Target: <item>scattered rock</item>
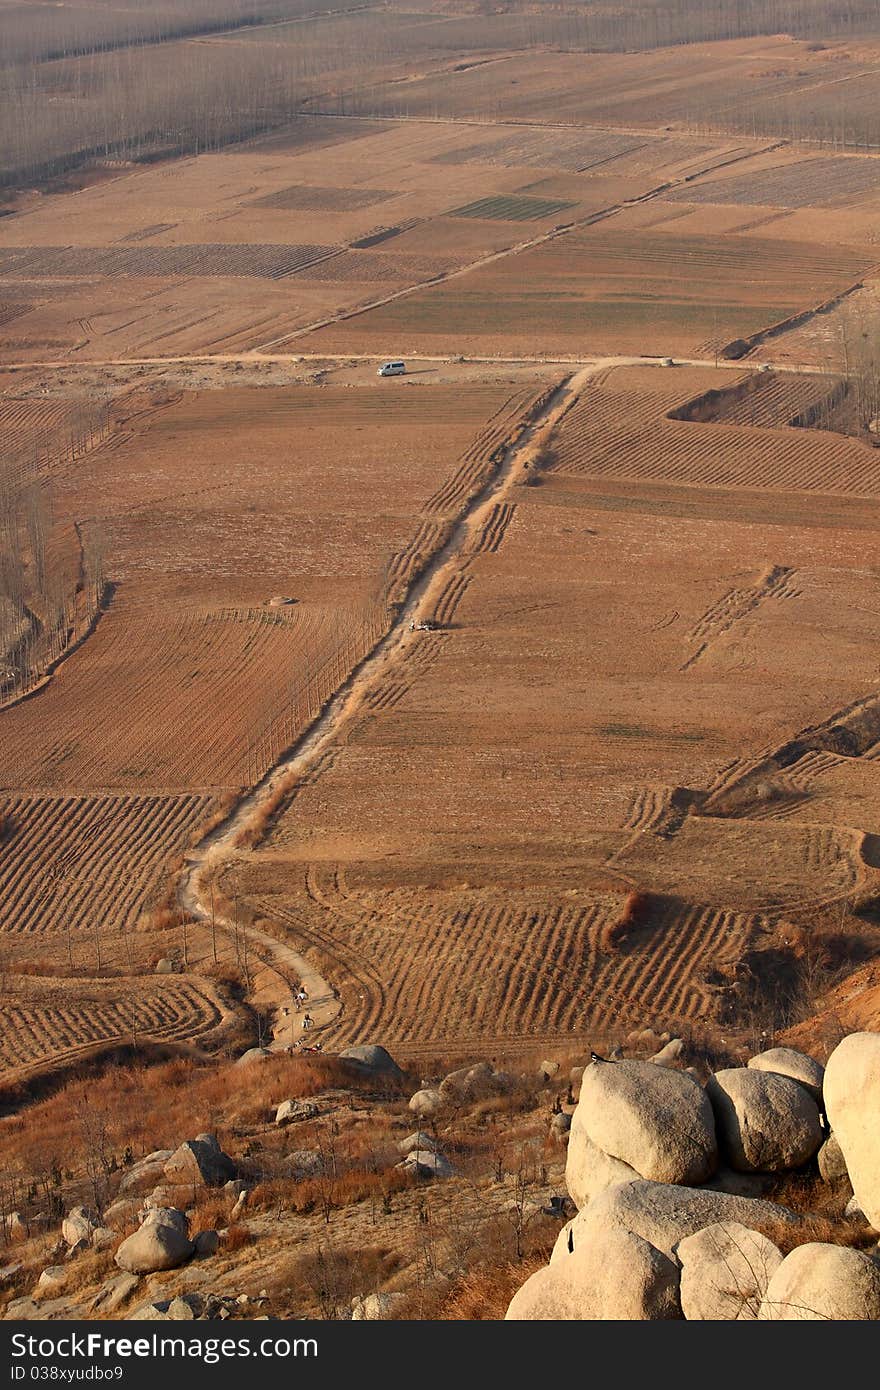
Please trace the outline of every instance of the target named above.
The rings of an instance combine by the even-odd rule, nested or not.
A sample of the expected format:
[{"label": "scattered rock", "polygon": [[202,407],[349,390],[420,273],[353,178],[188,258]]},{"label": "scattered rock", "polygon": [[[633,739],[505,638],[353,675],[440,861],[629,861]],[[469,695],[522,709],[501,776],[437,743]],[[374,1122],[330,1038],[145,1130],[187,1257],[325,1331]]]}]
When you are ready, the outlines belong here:
[{"label": "scattered rock", "polygon": [[618,1228],[594,1231],[589,1239],[578,1243],[576,1251],[561,1258],[532,1276],[515,1295],[507,1310],[506,1320],[652,1320],[681,1318],[678,1296],[679,1271],[675,1263],[639,1236]]},{"label": "scattered rock", "polygon": [[437,1142],[431,1135],[420,1130],[411,1134],[398,1143],[397,1147],[400,1154],[407,1155],[412,1151],[435,1152],[438,1148]]},{"label": "scattered rock", "polygon": [[454,1169],[445,1156],[438,1152],[430,1152],[423,1150],[412,1150],[398,1167],[406,1170],[416,1177],[448,1178],[454,1176]]},{"label": "scattered rock", "polygon": [[409,1110],[421,1118],[431,1118],[442,1112],[447,1106],[446,1100],[437,1089],[427,1088],[418,1091],[412,1096],[408,1104]]},{"label": "scattered rock", "polygon": [[824,1068],[811,1057],[795,1049],[784,1047],[780,1047],[767,1050],[751,1058],[747,1064],[748,1068],[772,1073],[788,1077],[806,1088],[817,1102],[821,1105],[824,1075]]},{"label": "scattered rock", "polygon": [[200,1231],[194,1238],[194,1251],[196,1256],[202,1258],[213,1256],[219,1248],[220,1242],[218,1232],[213,1229]]},{"label": "scattered rock", "polygon": [[90,1242],[92,1231],[102,1225],[96,1213],[89,1208],[78,1206],[69,1211],[62,1224],[62,1237],[68,1246],[74,1246],[80,1241]]},{"label": "scattered rock", "polygon": [[109,1279],[96,1294],[90,1305],[90,1312],[100,1312],[107,1314],[117,1311],[139,1284],[141,1279],[135,1274],[123,1272]]},{"label": "scattered rock", "polygon": [[596,1147],[652,1181],[672,1183],[703,1182],[717,1167],[717,1150],[712,1107],[703,1089],[688,1075],[646,1062],[626,1060],[615,1063],[595,1062],[585,1071],[569,1145],[569,1161],[577,1148],[579,1134],[584,1133]]},{"label": "scattered rock", "polygon": [[339,1054],[339,1060],[347,1063],[358,1073],[397,1079],[403,1077],[403,1072],[384,1047],[377,1045],[364,1045],[351,1046]]},{"label": "scattered rock", "polygon": [[238,1058],[235,1063],[236,1066],[245,1066],[272,1058],[277,1055],[267,1048],[261,1047],[250,1048]]},{"label": "scattered rock", "polygon": [[118,1192],[133,1195],[147,1193],[163,1179],[165,1163],[172,1157],[173,1150],[160,1150],[152,1153],[136,1163],[126,1172],[120,1182]]},{"label": "scattered rock", "polygon": [[797,1247],[783,1260],[770,1281],[759,1311],[760,1320],[880,1320],[880,1267],[867,1255],[847,1247],[817,1243],[809,1243]]},{"label": "scattered rock", "polygon": [[844,1156],[836,1136],[832,1132],[818,1151],[817,1159],[820,1175],[825,1182],[832,1186],[849,1184],[849,1177]]},{"label": "scattered rock", "polygon": [[105,1226],[100,1226],[93,1230],[91,1238],[91,1248],[95,1250],[104,1250],[109,1248],[115,1243],[118,1238],[119,1233]]},{"label": "scattered rock", "polygon": [[287,1099],[278,1105],[275,1117],[275,1124],[281,1126],[303,1120],[309,1120],[317,1118],[320,1113],[319,1106],[313,1102],[291,1099]]},{"label": "scattered rock", "polygon": [[859,1221],[869,1224],[868,1219],[856,1196],[854,1194],[848,1201],[844,1210],[844,1217],[850,1220]]},{"label": "scattered rock", "polygon": [[542,1061],[539,1070],[539,1075],[546,1081],[550,1081],[558,1075],[561,1069],[560,1063],[556,1061]]},{"label": "scattered rock", "polygon": [[374,1293],[361,1297],[357,1297],[352,1300],[352,1320],[381,1320],[393,1317],[395,1307],[399,1305],[404,1299],[405,1295],[398,1293]]},{"label": "scattered rock", "polygon": [[12,1211],[0,1220],[0,1224],[7,1243],[21,1241],[27,1239],[29,1234],[28,1224],[22,1217],[20,1212]]},{"label": "scattered rock", "polygon": [[53,1294],[58,1294],[64,1286],[68,1272],[64,1266],[54,1265],[46,1268],[42,1271],[37,1282],[36,1288],[40,1293]]},{"label": "scattered rock", "polygon": [[138,1198],[121,1198],[106,1208],[104,1215],[105,1222],[119,1231],[139,1224],[143,1208],[143,1202]]},{"label": "scattered rock", "polygon": [[840,1146],[855,1196],[871,1225],[880,1230],[880,1034],[861,1032],[848,1035],[833,1051],[827,1062],[825,1074],[824,1099],[828,1120]]},{"label": "scattered rock", "polygon": [[714,1110],[720,1148],[728,1164],[737,1171],[779,1171],[798,1168],[815,1155],[823,1140],[818,1108],[813,1098],[799,1083],[777,1073],[733,1067],[717,1073],[707,1082],[706,1093]]},{"label": "scattered rock", "polygon": [[122,1242],[114,1257],[116,1264],[122,1269],[132,1273],[149,1273],[177,1267],[192,1256],[194,1248],[187,1234],[187,1220],[184,1213],[176,1209],[158,1208],[147,1212],[140,1229]]},{"label": "scattered rock", "polygon": [[452,1104],[466,1104],[486,1099],[495,1093],[493,1068],[487,1063],[483,1062],[469,1068],[462,1068],[448,1074],[441,1082],[439,1088],[440,1095]]},{"label": "scattered rock", "polygon": [[654,1065],[666,1066],[673,1066],[682,1056],[686,1046],[681,1038],[673,1038],[649,1059]]},{"label": "scattered rock", "polygon": [[783,1258],[777,1247],[765,1236],[736,1222],[728,1221],[713,1224],[681,1240],[674,1251],[681,1265],[680,1297],[684,1317],[689,1320],[755,1320],[770,1281]]},{"label": "scattered rock", "polygon": [[164,1174],[169,1183],[219,1186],[237,1175],[234,1162],[221,1148],[215,1136],[210,1134],[204,1134],[183,1143],[164,1164]]},{"label": "scattered rock", "polygon": [[561,1143],[567,1142],[568,1137],[572,1126],[572,1115],[566,1112],[560,1112],[552,1116],[550,1123],[550,1130],[552,1137]]},{"label": "scattered rock", "polygon": [[638,1180],[617,1184],[600,1193],[560,1232],[550,1263],[563,1256],[582,1239],[590,1239],[598,1228],[612,1227],[635,1232],[671,1259],[680,1240],[712,1224],[731,1221],[756,1230],[767,1226],[776,1229],[780,1222],[796,1224],[799,1219],[787,1209],[762,1199],[738,1197],[730,1194],[686,1187]]},{"label": "scattered rock", "polygon": [[324,1158],[319,1150],[302,1149],[290,1151],[286,1156],[286,1162],[289,1176],[296,1180],[317,1176],[324,1170]]},{"label": "scattered rock", "polygon": [[167,1311],[167,1316],[169,1320],[195,1320],[195,1314],[190,1303],[183,1298],[179,1297],[175,1297],[170,1302]]}]

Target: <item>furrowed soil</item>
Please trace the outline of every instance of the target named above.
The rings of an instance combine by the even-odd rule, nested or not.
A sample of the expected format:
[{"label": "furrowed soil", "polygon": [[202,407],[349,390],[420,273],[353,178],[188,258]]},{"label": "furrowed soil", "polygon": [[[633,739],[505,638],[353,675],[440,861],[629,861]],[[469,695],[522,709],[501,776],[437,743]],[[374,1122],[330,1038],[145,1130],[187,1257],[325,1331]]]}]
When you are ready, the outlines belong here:
[{"label": "furrowed soil", "polygon": [[[0,533],[0,945],[6,990],[0,1083],[28,1082],[116,1048],[219,1050],[294,1039],[285,1003],[301,978],[314,980],[323,1045],[380,1041],[405,1059],[583,1046],[645,1027],[724,1036],[837,1008],[802,994],[803,939],[851,943],[822,988],[871,965],[879,944],[868,902],[880,872],[878,469],[869,420],[854,430],[835,412],[877,308],[880,169],[870,111],[880,71],[875,39],[817,44],[780,35],[616,53],[537,49],[519,15],[501,52],[490,16],[409,16],[400,53],[370,76],[362,58],[389,15],[341,16],[351,48],[316,60],[294,121],[196,156],[94,169],[78,192],[17,191],[0,223],[0,499],[19,519]],[[323,17],[191,41],[223,63],[292,54],[325,31]],[[835,119],[844,91],[855,112],[844,152]],[[407,375],[380,380],[377,365],[400,355]],[[75,67],[61,60],[55,82],[66,93]]]}]

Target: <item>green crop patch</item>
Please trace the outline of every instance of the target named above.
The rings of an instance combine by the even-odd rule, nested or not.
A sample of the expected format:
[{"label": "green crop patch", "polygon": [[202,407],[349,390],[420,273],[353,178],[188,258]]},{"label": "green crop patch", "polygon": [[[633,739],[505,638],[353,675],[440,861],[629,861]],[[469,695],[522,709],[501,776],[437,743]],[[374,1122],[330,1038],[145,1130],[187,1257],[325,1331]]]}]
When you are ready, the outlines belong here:
[{"label": "green crop patch", "polygon": [[544,199],[516,195],[504,196],[500,195],[481,199],[446,213],[449,217],[465,217],[491,220],[518,221],[538,220],[575,206],[572,202]]}]

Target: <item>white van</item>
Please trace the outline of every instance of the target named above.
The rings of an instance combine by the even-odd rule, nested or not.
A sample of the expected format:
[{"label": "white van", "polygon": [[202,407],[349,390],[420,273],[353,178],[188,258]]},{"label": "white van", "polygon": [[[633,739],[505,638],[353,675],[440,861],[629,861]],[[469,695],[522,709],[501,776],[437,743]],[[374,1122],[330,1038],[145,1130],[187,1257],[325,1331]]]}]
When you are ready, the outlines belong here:
[{"label": "white van", "polygon": [[401,360],[393,360],[384,363],[378,370],[377,374],[381,377],[387,377],[405,374],[406,370],[405,362]]}]

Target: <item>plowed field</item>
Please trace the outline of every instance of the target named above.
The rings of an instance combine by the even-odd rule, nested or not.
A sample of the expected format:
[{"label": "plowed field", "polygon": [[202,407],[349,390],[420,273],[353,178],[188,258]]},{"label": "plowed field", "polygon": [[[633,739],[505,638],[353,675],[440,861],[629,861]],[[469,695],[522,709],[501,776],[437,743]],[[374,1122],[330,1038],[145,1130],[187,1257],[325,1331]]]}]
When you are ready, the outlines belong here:
[{"label": "plowed field", "polygon": [[[425,598],[442,631],[413,634],[392,672],[365,693],[359,718],[289,795],[260,847],[223,882],[324,964],[347,1005],[329,1037],[380,1036],[418,1056],[433,1044],[622,1037],[633,1027],[666,1026],[671,1030],[731,1021],[730,985],[746,961],[784,939],[785,922],[807,920],[874,882],[874,843],[864,835],[877,821],[869,714],[857,715],[863,808],[847,816],[838,760],[814,769],[807,752],[790,767],[780,768],[795,732],[826,719],[874,679],[871,651],[862,644],[878,600],[877,578],[865,576],[863,526],[879,524],[869,450],[849,454],[849,471],[809,474],[807,462],[849,442],[807,430],[670,421],[667,413],[738,378],[712,369],[619,368],[597,372],[550,441],[557,461],[538,487],[516,486],[486,511],[484,519]],[[648,474],[656,478],[667,454],[667,433],[691,440],[696,461],[721,435],[766,491],[763,514],[744,510],[735,482],[704,487],[697,494],[715,498],[712,514],[691,514],[673,501],[689,492],[691,475],[670,472],[660,491],[622,495],[616,507],[595,492],[592,451],[607,448],[608,477],[627,476],[628,440],[638,433]],[[625,893],[634,886],[649,895],[649,909],[618,945],[608,945]],[[782,520],[797,515],[796,495],[780,489],[836,487],[803,525]],[[842,793],[832,797],[829,777],[840,775]]]}]

